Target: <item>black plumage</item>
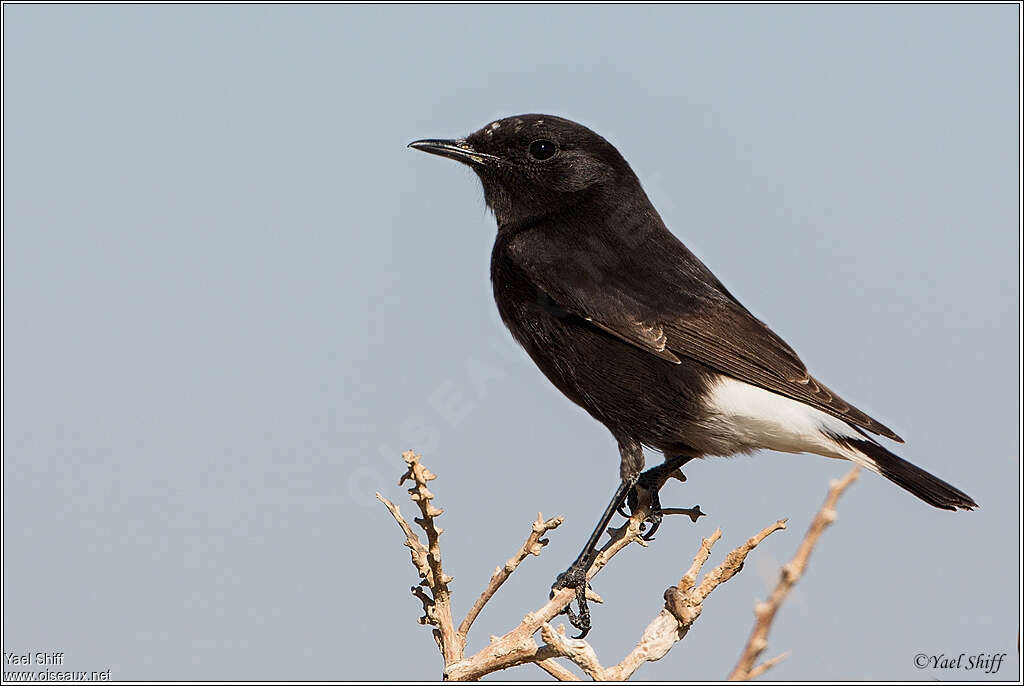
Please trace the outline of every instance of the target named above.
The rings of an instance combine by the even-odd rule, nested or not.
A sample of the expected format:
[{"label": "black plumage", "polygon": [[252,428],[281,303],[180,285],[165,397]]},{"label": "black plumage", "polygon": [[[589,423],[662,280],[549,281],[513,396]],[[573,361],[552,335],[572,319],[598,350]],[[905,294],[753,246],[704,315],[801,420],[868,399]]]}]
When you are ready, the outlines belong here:
[{"label": "black plumage", "polygon": [[665,226],[629,165],[608,141],[582,125],[551,115],[529,114],[496,121],[461,140],[418,140],[410,146],[467,163],[478,175],[499,227],[490,262],[493,292],[502,320],[548,379],[570,399],[609,429],[621,448],[620,486],[588,545],[560,582],[575,585],[612,513],[636,483],[644,463],[642,446],[654,448],[676,463],[707,455],[727,455],[767,448],[850,459],[876,471],[932,505],[944,509],[975,508],[970,496],[890,453],[867,433],[903,442],[891,429],[854,407],[812,377],[791,347],[748,311]]}]

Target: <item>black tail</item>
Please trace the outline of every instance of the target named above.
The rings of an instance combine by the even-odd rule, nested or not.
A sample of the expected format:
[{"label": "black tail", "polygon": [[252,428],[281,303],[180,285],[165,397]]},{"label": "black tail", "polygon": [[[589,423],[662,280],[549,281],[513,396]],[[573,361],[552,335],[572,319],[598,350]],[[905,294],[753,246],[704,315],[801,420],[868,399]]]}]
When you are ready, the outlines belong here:
[{"label": "black tail", "polygon": [[880,445],[869,439],[857,439],[829,434],[833,439],[861,453],[866,457],[865,466],[874,466],[875,471],[932,506],[947,510],[971,510],[978,507],[977,503],[968,495],[946,482],[890,452]]}]

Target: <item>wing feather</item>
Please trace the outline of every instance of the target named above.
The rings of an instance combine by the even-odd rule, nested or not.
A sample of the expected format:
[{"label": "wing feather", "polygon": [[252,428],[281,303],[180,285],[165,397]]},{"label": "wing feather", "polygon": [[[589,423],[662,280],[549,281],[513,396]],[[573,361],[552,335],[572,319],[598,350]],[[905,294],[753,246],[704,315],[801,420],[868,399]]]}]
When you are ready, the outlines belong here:
[{"label": "wing feather", "polygon": [[563,308],[625,342],[677,365],[682,357],[693,359],[729,376],[804,403],[874,433],[902,442],[901,438],[884,425],[848,403],[809,374],[804,364],[790,346],[740,304],[681,242],[674,240],[654,263],[624,264],[620,254],[614,269],[601,268],[590,251],[569,249],[540,233],[532,232],[520,235],[508,243],[508,255],[540,290]]}]

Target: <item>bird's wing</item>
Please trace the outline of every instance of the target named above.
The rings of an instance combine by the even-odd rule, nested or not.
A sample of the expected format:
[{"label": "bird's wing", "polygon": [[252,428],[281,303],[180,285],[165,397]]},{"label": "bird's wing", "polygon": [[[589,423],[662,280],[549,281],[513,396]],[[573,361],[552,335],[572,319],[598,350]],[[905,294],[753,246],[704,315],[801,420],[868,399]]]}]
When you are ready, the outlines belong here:
[{"label": "bird's wing", "polygon": [[[669,252],[639,266],[617,258],[596,260],[592,251],[582,252],[551,244],[549,238],[522,236],[508,245],[508,256],[540,290],[565,309],[615,337],[677,365],[682,357],[693,359],[734,378],[804,403],[877,434],[902,442],[893,431],[845,401],[811,376],[793,349],[737,301],[699,261],[678,240],[666,246]],[[692,260],[673,260],[670,252],[683,250]]]}]

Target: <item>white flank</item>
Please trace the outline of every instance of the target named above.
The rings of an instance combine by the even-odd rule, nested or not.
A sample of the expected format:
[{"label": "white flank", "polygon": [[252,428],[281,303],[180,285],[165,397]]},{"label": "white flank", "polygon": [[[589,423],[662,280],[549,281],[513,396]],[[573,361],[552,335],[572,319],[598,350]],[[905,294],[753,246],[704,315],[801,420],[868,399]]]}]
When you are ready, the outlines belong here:
[{"label": "white flank", "polygon": [[823,432],[859,440],[869,440],[844,421],[803,403],[730,377],[721,376],[710,390],[705,402],[710,414],[709,423],[715,432],[728,442],[741,445],[741,450],[766,449],[792,453],[813,453],[828,457],[851,460],[875,472],[879,471],[873,459],[860,452],[834,441]]}]

